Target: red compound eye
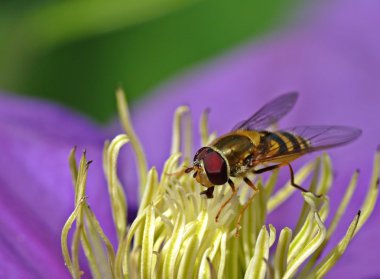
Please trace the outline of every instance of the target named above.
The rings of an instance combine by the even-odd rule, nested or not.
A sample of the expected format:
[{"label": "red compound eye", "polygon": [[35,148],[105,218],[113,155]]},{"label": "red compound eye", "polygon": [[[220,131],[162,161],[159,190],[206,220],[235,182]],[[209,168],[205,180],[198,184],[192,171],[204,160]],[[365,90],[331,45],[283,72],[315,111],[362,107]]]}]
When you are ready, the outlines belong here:
[{"label": "red compound eye", "polygon": [[208,147],[204,147],[200,148],[197,152],[194,157],[194,161],[199,161],[203,159],[206,154],[207,154],[209,150],[212,150]]},{"label": "red compound eye", "polygon": [[213,150],[210,148],[203,158],[204,168],[206,172],[207,176],[211,183],[215,185],[222,185],[226,183],[228,179],[227,170],[227,165],[225,161],[221,155],[217,152]]}]

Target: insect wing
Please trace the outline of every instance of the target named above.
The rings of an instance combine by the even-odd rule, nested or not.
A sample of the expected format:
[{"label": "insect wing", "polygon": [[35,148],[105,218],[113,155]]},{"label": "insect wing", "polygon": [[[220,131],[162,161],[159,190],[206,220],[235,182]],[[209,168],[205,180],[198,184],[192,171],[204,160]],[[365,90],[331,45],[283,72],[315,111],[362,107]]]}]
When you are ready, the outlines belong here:
[{"label": "insect wing", "polygon": [[291,93],[284,94],[276,98],[265,105],[258,111],[249,118],[245,120],[240,122],[233,127],[232,131],[241,130],[263,130],[271,125],[276,123],[292,109],[296,102],[298,97],[298,93],[293,92]]},{"label": "insect wing", "polygon": [[[281,135],[281,141],[277,141],[273,147],[268,149],[265,153],[270,155],[260,157],[259,161],[263,163],[271,161],[285,161],[294,158],[297,154],[301,155],[307,153],[322,150],[339,146],[350,143],[356,139],[361,135],[362,131],[357,128],[345,126],[299,126],[279,131],[274,134]],[[298,142],[299,146],[295,146]],[[290,145],[294,148],[289,148]]]},{"label": "insect wing", "polygon": [[286,130],[296,135],[300,136],[305,139],[309,142],[313,151],[330,148],[350,143],[359,137],[362,133],[361,129],[353,127],[345,126],[297,126],[299,127],[290,128]]}]

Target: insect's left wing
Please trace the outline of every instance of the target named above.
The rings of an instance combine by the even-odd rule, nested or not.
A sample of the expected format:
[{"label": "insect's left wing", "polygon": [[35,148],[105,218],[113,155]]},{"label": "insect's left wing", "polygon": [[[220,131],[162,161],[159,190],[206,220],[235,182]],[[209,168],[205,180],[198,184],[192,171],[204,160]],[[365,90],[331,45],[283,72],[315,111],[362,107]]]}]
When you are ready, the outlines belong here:
[{"label": "insect's left wing", "polygon": [[264,130],[271,125],[276,123],[292,109],[296,102],[298,97],[298,93],[293,92],[291,93],[284,94],[276,98],[265,105],[249,118],[245,120],[240,122],[233,127],[232,131],[241,130]]},{"label": "insect's left wing", "polygon": [[278,131],[274,134],[279,136],[279,140],[278,138],[274,141],[267,141],[269,142],[273,142],[273,145],[268,147],[265,153],[257,159],[261,163],[284,161],[292,159],[300,155],[312,152],[331,148],[347,144],[355,140],[361,135],[362,131],[357,128],[345,126],[299,126],[297,127],[289,128],[285,130]]}]

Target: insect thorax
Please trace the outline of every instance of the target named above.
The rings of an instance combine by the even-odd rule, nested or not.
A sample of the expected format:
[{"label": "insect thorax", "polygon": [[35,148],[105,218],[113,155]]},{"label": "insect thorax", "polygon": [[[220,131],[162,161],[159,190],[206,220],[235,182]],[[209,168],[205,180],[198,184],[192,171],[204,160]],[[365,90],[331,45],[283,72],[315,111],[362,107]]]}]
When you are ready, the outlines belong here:
[{"label": "insect thorax", "polygon": [[234,177],[239,176],[247,172],[251,168],[254,157],[255,146],[252,139],[244,133],[230,133],[215,140],[211,145],[211,146],[217,150],[225,157],[229,167],[230,171],[230,176]]}]

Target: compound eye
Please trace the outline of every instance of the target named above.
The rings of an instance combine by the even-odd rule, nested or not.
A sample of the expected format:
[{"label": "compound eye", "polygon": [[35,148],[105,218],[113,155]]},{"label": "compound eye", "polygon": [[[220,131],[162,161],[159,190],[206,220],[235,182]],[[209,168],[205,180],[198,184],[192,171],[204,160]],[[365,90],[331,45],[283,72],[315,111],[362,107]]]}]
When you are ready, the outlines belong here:
[{"label": "compound eye", "polygon": [[196,153],[194,157],[193,161],[200,160],[202,160],[206,153],[207,153],[208,149],[211,149],[208,147],[203,147],[199,149]]},{"label": "compound eye", "polygon": [[208,178],[211,183],[215,185],[222,185],[226,183],[228,179],[227,170],[227,165],[225,161],[221,155],[217,152],[211,149],[204,157],[203,160],[204,168],[206,172]]}]

